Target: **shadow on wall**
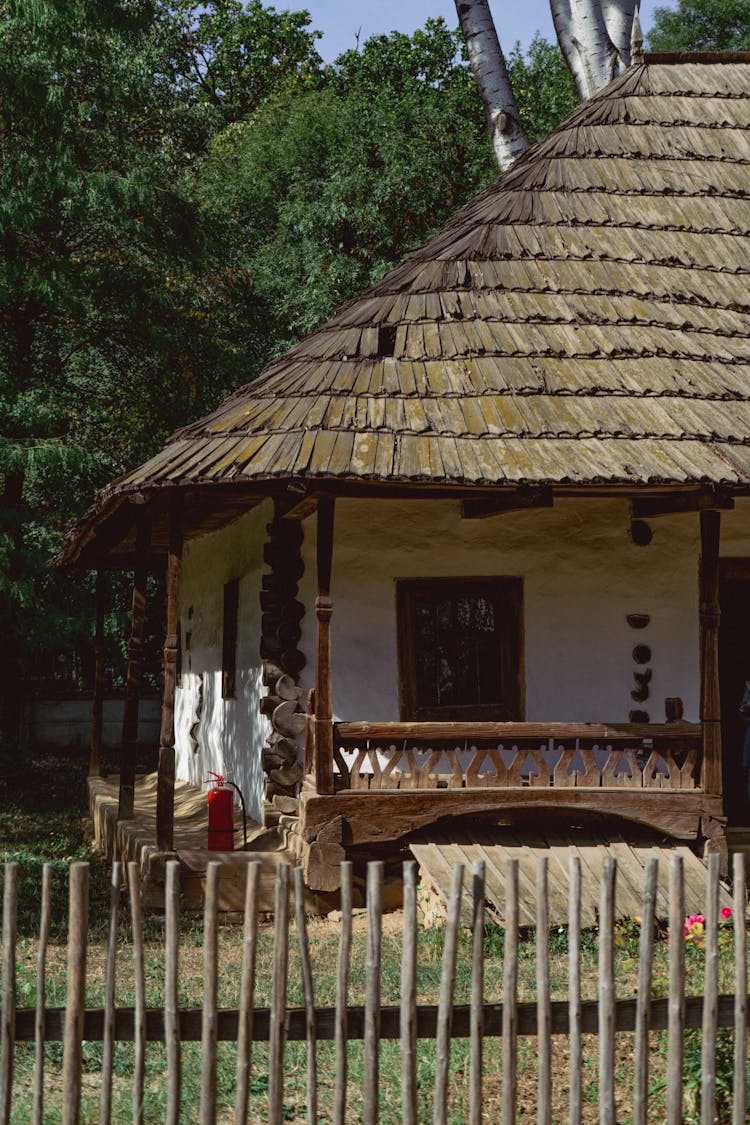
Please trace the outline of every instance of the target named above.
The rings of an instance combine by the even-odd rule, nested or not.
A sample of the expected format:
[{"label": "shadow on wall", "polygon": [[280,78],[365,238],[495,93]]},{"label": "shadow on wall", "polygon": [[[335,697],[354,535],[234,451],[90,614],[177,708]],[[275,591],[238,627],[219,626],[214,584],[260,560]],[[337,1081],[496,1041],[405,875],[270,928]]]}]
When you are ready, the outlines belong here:
[{"label": "shadow on wall", "polygon": [[[260,713],[259,706],[263,691],[261,679],[262,669],[259,663],[237,671],[235,698],[222,699],[222,670],[218,667],[184,674],[177,720],[179,727],[178,776],[186,776],[193,784],[203,787],[210,772],[218,773],[237,784],[244,796],[249,818],[260,823],[264,786],[261,756],[269,727],[268,722]],[[197,712],[200,683],[202,691],[199,719]]]}]

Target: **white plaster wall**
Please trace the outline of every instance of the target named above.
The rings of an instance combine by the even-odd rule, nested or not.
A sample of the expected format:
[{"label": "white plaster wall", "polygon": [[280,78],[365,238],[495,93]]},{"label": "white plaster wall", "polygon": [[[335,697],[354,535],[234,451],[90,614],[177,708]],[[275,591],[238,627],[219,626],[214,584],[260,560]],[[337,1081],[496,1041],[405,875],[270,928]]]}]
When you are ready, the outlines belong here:
[{"label": "white plaster wall", "polygon": [[[655,722],[664,720],[664,697],[681,696],[688,721],[699,720],[698,586],[699,522],[696,513],[652,519],[653,539],[649,547],[636,547],[629,537],[630,507],[624,500],[561,499],[550,509],[514,513],[481,520],[461,520],[457,501],[337,500],[332,583],[332,647],[334,708],[337,719],[385,721],[399,719],[395,579],[471,575],[521,576],[524,582],[525,718],[529,721],[627,721],[630,710],[642,706]],[[251,816],[260,817],[263,781],[260,753],[270,726],[259,713],[261,685],[259,588],[264,567],[262,553],[273,505],[267,501],[229,527],[188,543],[184,553],[180,612],[183,638],[183,680],[176,699],[177,776],[200,784],[211,769],[235,780],[244,791]],[[240,578],[236,700],[221,700],[223,586],[231,578]],[[301,644],[308,662],[301,678],[305,689],[313,685],[315,640],[315,516],[304,520],[304,574],[298,595],[307,607]],[[750,500],[741,499],[733,512],[722,514],[721,555],[750,556]],[[639,706],[629,698],[634,686],[632,648],[639,642],[651,646],[653,675],[648,702]],[[198,732],[199,752],[192,750],[188,731],[194,720],[198,675],[204,684],[203,714]],[[648,613],[652,621],[644,631],[631,630],[625,620],[629,613]],[[184,652],[185,633],[191,632],[191,653]]]},{"label": "white plaster wall", "polygon": [[[481,520],[461,520],[457,501],[337,500],[332,581],[332,651],[334,708],[337,719],[384,721],[399,719],[396,635],[395,578],[473,575],[521,576],[524,580],[525,718],[529,721],[627,721],[630,709],[644,707],[654,721],[664,721],[664,697],[681,696],[687,720],[697,721],[699,704],[698,592],[699,527],[697,514],[653,519],[653,539],[649,547],[635,547],[629,536],[630,506],[625,500],[561,499],[550,509],[513,513]],[[639,641],[651,646],[653,675],[648,702],[640,705],[630,699],[635,667],[631,650]],[[305,571],[300,595],[308,607],[315,605],[315,519],[305,520]],[[302,678],[312,687],[315,635],[314,612],[310,608],[303,622],[302,648],[309,660]],[[639,632],[625,623],[629,613],[648,613],[652,623]]]},{"label": "white plaster wall", "polygon": [[[176,776],[199,785],[207,779],[207,770],[219,773],[236,783],[244,793],[249,817],[260,820],[263,787],[261,752],[269,729],[267,721],[259,713],[259,701],[264,692],[261,681],[259,590],[264,565],[262,556],[267,524],[274,513],[269,500],[225,528],[187,543],[184,551],[180,597],[180,615],[182,635],[182,685],[176,692]],[[222,643],[224,583],[239,578],[236,698],[222,700]],[[197,731],[198,751],[194,748],[188,732],[195,719],[198,677],[203,681],[202,717]],[[190,653],[185,650],[187,632],[191,634]]]}]

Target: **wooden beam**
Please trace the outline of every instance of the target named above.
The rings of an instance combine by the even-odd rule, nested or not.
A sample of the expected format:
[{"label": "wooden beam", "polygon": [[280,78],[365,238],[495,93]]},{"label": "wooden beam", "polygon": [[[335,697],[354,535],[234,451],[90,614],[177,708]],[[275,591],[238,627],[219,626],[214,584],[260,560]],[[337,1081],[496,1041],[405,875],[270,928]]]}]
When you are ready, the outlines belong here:
[{"label": "wooden beam", "polygon": [[174,821],[175,740],[174,716],[179,636],[179,595],[183,541],[183,496],[178,492],[171,498],[169,516],[169,548],[167,560],[166,587],[166,632],[163,656],[163,689],[157,788],[156,825],[158,850],[169,852],[173,851]]},{"label": "wooden beam", "polygon": [[104,619],[106,604],[106,581],[104,572],[100,570],[96,574],[95,593],[95,627],[94,650],[95,657],[89,768],[89,776],[101,776],[105,657],[104,634]]},{"label": "wooden beam", "polygon": [[553,507],[553,496],[551,488],[545,487],[515,491],[498,492],[490,496],[463,499],[461,503],[461,514],[463,519],[482,519],[492,516],[520,510]]},{"label": "wooden beam", "polygon": [[674,491],[658,496],[637,497],[632,499],[632,519],[648,519],[662,515],[717,510],[731,510],[735,507],[733,498],[725,492],[711,488],[703,488],[696,491]]},{"label": "wooden beam", "polygon": [[460,743],[480,739],[496,739],[500,742],[511,743],[516,739],[569,741],[582,740],[632,739],[633,743],[644,740],[695,741],[701,734],[701,724],[682,721],[659,724],[547,723],[501,722],[385,722],[377,723],[360,721],[335,724],[336,736],[342,739],[382,740],[387,743],[413,739],[416,745],[425,745],[429,740]]},{"label": "wooden beam", "polygon": [[333,818],[342,816],[342,846],[346,847],[380,844],[400,839],[443,818],[474,817],[489,823],[510,812],[540,816],[566,812],[605,814],[643,825],[677,839],[696,839],[702,819],[721,812],[721,797],[707,795],[698,790],[680,790],[572,787],[561,789],[540,786],[521,788],[484,788],[453,790],[355,790],[324,797],[303,789],[300,804],[301,826],[304,839],[312,842]]},{"label": "wooden beam", "polygon": [[320,794],[330,794],[334,791],[332,700],[330,640],[330,622],[332,614],[332,602],[330,594],[334,524],[334,498],[320,498],[317,515],[317,573],[318,591],[316,599],[317,639],[315,682],[315,720],[314,754],[316,789]]},{"label": "wooden beam", "polygon": [[278,498],[277,503],[277,513],[280,518],[294,520],[303,520],[316,511],[319,497],[319,492],[314,492],[301,494],[290,492],[287,496]]},{"label": "wooden beam", "polygon": [[721,720],[718,649],[720,615],[719,582],[720,513],[716,511],[702,511],[700,515],[701,549],[699,570],[700,609],[699,613],[700,645],[701,704],[700,716],[703,726],[703,755],[702,788],[708,793],[722,796]]},{"label": "wooden beam", "polygon": [[149,514],[141,509],[138,516],[131,618],[131,633],[128,648],[128,660],[123,721],[118,816],[118,820],[127,819],[133,816],[134,800],[136,746],[138,736],[140,691],[142,678],[143,642],[145,617],[147,565],[151,531]]}]

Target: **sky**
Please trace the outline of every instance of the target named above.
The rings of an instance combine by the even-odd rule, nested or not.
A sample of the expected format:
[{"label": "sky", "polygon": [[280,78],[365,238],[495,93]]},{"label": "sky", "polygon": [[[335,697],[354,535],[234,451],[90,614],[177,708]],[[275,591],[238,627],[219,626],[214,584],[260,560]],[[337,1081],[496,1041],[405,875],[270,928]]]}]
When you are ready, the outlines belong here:
[{"label": "sky", "polygon": [[[355,46],[358,31],[362,40],[372,35],[398,30],[409,33],[422,26],[428,17],[442,16],[451,28],[458,25],[454,0],[306,0],[275,0],[273,5],[277,10],[306,8],[311,14],[312,26],[323,33],[323,39],[319,41],[318,50],[326,61],[331,61],[345,50]],[[546,39],[555,40],[548,0],[491,0],[491,8],[504,52],[508,53],[518,39],[525,48],[538,29]],[[641,21],[645,32],[649,29],[653,10],[657,3],[670,7],[670,0],[641,0]]]}]

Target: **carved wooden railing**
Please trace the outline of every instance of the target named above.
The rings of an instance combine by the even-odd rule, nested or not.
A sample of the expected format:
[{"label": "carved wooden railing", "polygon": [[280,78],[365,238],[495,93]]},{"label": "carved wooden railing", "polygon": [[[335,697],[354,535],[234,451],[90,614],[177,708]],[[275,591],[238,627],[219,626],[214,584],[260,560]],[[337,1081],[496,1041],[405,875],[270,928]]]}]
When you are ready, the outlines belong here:
[{"label": "carved wooden railing", "polygon": [[611,788],[689,790],[701,789],[701,725],[682,722],[643,725],[487,723],[357,723],[334,723],[334,778],[336,790],[379,789],[420,789],[496,787]]}]

